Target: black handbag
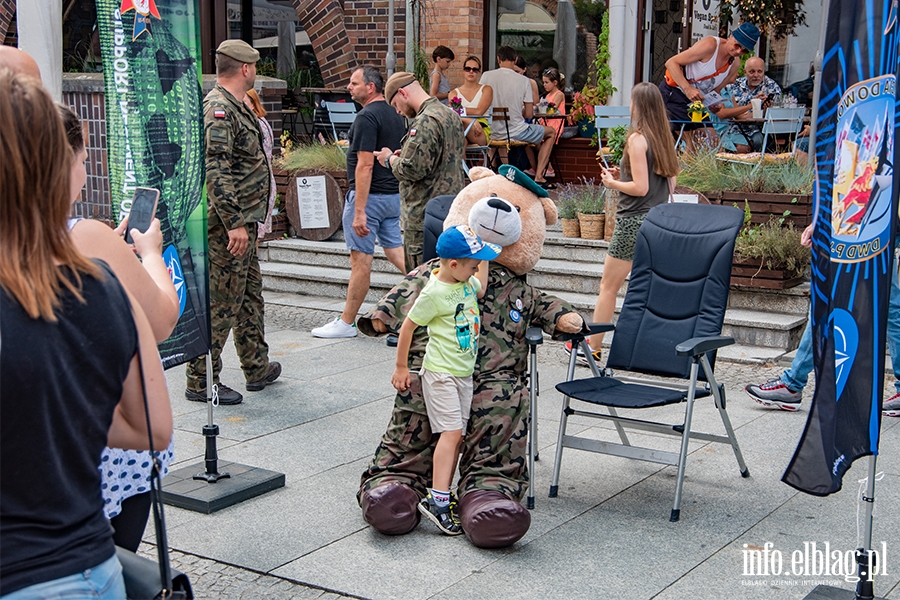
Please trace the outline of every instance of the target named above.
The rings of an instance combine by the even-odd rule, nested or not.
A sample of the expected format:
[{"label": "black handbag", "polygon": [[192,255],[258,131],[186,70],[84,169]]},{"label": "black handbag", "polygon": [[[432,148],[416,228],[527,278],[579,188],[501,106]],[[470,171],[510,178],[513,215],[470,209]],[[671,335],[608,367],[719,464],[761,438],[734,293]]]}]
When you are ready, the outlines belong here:
[{"label": "black handbag", "polygon": [[150,489],[158,557],[158,563],[138,555],[126,549],[116,546],[116,555],[123,568],[123,575],[127,599],[132,600],[168,599],[181,600],[192,600],[194,596],[187,575],[171,568],[169,560],[167,539],[161,491],[160,465],[154,451],[147,394],[143,373],[143,364],[139,344],[138,346],[138,360],[152,461],[150,483]]}]

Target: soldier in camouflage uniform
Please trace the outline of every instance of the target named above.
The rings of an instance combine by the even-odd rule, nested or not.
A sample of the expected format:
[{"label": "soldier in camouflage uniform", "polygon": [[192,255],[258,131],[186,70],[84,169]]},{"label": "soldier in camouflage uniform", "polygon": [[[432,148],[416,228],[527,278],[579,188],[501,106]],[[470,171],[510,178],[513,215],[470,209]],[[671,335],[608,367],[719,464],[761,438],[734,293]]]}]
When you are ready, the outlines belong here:
[{"label": "soldier in camouflage uniform", "polygon": [[[242,401],[241,394],[218,381],[222,366],[221,351],[230,331],[234,329],[234,341],[244,374],[248,391],[261,391],[281,374],[281,364],[268,361],[268,347],[264,339],[264,312],[262,296],[262,281],[257,252],[257,223],[265,219],[269,194],[270,174],[256,115],[243,103],[243,97],[254,85],[259,52],[241,40],[227,40],[217,48],[217,84],[204,100],[208,209],[211,345],[213,383],[218,385],[219,404],[236,404]],[[205,356],[188,362],[186,398],[190,400],[207,401]]]},{"label": "soldier in camouflage uniform", "polygon": [[[465,533],[478,547],[499,547],[512,544],[526,532],[530,524],[530,513],[519,503],[527,491],[527,418],[530,404],[526,377],[528,354],[525,332],[534,325],[551,335],[564,320],[573,332],[583,328],[583,321],[570,304],[534,288],[504,264],[504,253],[517,251],[513,243],[491,264],[485,295],[479,302],[482,321],[478,355],[474,375],[474,392],[468,428],[463,441],[459,480],[460,512]],[[391,421],[367,470],[363,473],[358,498],[367,521],[382,533],[404,534],[417,524],[416,503],[425,495],[431,478],[433,449],[439,437],[431,433],[417,372],[421,366],[428,330],[420,326],[414,334],[409,355],[411,388],[397,394]],[[357,323],[359,330],[368,335],[397,331],[439,261],[435,259],[414,270]],[[540,226],[540,240],[543,241],[544,215],[538,207],[539,223],[529,222],[526,207],[522,208],[523,229]],[[478,521],[477,513],[490,503],[491,518]],[[537,257],[514,263],[530,271]],[[540,255],[541,243],[519,246]],[[454,202],[455,207],[463,195],[478,184],[473,182]],[[490,195],[490,190],[479,189],[475,196]],[[549,222],[556,221],[554,207]],[[446,224],[457,224],[449,215]]]},{"label": "soldier in camouflage uniform", "polygon": [[391,170],[400,183],[401,212],[406,270],[410,271],[421,264],[425,205],[435,196],[457,194],[465,185],[462,164],[465,154],[465,135],[461,119],[457,113],[426,93],[411,73],[399,72],[389,78],[384,91],[385,100],[410,121],[408,133],[403,139],[401,150],[396,153],[385,147],[374,155],[380,163]]}]

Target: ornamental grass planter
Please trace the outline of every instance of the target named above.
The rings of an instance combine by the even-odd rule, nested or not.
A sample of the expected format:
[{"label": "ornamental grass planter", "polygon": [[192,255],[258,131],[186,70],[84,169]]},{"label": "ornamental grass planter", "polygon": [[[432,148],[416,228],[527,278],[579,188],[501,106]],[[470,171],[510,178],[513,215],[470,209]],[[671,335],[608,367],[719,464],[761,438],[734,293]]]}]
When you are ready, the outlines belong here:
[{"label": "ornamental grass planter", "polygon": [[578,220],[582,239],[598,240],[603,239],[605,230],[605,214],[592,214],[578,213]]},{"label": "ornamental grass planter", "polygon": [[771,269],[764,266],[762,259],[740,257],[736,256],[732,265],[731,286],[766,289],[783,290],[796,286],[806,280],[805,274],[795,271],[789,271],[782,269]]},{"label": "ornamental grass planter", "polygon": [[577,218],[573,219],[565,219],[561,218],[560,221],[563,237],[568,238],[577,238],[581,237],[581,233],[579,221]]}]

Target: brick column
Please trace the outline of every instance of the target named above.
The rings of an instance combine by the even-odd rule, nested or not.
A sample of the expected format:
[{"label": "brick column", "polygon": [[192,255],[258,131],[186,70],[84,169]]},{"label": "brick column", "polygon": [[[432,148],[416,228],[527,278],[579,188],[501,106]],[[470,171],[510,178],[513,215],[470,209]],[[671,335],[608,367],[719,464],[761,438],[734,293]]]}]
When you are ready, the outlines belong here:
[{"label": "brick column", "polygon": [[358,64],[354,49],[351,44],[344,22],[344,13],[340,0],[291,0],[301,24],[309,36],[317,59],[325,87],[342,87],[346,84],[351,72]]},{"label": "brick column", "polygon": [[0,0],[0,44],[4,44],[11,24],[16,10],[15,0]]},{"label": "brick column", "polygon": [[[425,47],[423,48],[432,68],[431,55],[437,45],[447,46],[454,52],[456,59],[447,75],[453,88],[463,83],[462,63],[468,55],[482,56],[484,12],[488,3],[484,0],[442,0],[428,5],[427,9],[422,11],[422,17],[425,27]],[[486,70],[496,67],[494,65],[483,65]]]}]

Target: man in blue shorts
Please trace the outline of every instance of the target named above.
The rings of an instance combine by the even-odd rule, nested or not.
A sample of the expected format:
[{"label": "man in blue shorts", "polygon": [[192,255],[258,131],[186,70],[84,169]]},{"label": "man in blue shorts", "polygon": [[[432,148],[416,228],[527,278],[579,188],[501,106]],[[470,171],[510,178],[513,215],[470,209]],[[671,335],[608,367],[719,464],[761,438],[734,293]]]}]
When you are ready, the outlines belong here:
[{"label": "man in blue shorts", "polygon": [[390,171],[374,160],[374,152],[385,147],[395,150],[399,149],[406,130],[404,119],[385,100],[383,95],[384,79],[380,71],[374,66],[366,65],[352,71],[348,90],[353,100],[363,106],[357,115],[349,131],[349,148],[347,160],[347,173],[350,190],[347,195],[343,212],[343,228],[347,246],[350,251],[351,273],[344,310],[340,316],[311,332],[314,337],[327,338],[355,337],[357,333],[355,321],[369,288],[376,239],[383,249],[386,257],[401,273],[405,273],[400,222],[400,206],[399,183]]}]

